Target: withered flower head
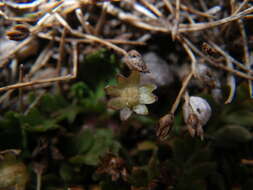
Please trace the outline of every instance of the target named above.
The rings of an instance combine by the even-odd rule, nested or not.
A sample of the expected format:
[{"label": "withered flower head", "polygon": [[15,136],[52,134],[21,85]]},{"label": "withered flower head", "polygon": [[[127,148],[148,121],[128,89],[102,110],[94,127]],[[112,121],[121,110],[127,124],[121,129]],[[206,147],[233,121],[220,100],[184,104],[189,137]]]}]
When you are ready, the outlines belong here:
[{"label": "withered flower head", "polygon": [[200,97],[194,96],[186,96],[184,105],[183,106],[183,112],[184,120],[187,125],[189,133],[194,137],[195,135],[200,136],[200,137],[203,141],[204,136],[204,132],[202,127],[207,123],[210,118],[211,114],[212,111],[210,106],[206,100]]},{"label": "withered flower head", "polygon": [[140,73],[137,71],[132,71],[132,72],[128,78],[125,77],[121,75],[118,75],[117,78],[118,85],[116,86],[106,86],[105,90],[107,94],[113,97],[113,98],[109,100],[108,105],[109,108],[117,110],[121,110],[120,113],[121,120],[127,120],[131,115],[133,111],[138,114],[144,115],[148,115],[148,110],[145,104],[150,104],[154,103],[157,99],[157,98],[153,93],[152,95],[152,91],[156,89],[156,86],[152,84],[144,85],[140,85]]},{"label": "withered flower head", "polygon": [[97,174],[107,174],[111,176],[113,182],[121,178],[126,181],[128,176],[128,174],[125,163],[123,159],[114,155],[110,153],[109,153],[102,157],[100,161],[100,165],[96,171]]}]

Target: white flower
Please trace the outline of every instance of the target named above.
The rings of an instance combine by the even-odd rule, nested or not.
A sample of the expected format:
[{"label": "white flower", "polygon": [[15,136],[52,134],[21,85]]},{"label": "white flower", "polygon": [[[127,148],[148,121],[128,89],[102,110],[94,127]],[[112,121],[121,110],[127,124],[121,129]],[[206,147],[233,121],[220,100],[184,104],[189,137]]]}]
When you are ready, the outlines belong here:
[{"label": "white flower", "polygon": [[152,95],[152,91],[156,89],[156,86],[152,84],[146,85],[140,85],[140,73],[137,71],[132,71],[132,72],[128,78],[125,77],[119,74],[117,78],[118,86],[106,86],[105,90],[107,94],[113,97],[113,98],[109,100],[108,105],[108,107],[117,110],[121,110],[120,115],[121,119],[123,120],[127,120],[131,115],[133,111],[138,114],[142,115],[146,115],[148,114],[148,110],[145,104],[150,104],[154,103],[157,99],[157,98],[153,93]]}]

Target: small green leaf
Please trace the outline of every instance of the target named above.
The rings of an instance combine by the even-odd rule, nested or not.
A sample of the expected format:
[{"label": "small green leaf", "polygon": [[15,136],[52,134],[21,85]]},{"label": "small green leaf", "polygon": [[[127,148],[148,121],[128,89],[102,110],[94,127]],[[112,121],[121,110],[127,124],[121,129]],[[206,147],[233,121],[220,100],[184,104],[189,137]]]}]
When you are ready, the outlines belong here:
[{"label": "small green leaf", "polygon": [[71,87],[70,92],[70,96],[73,97],[73,98],[79,100],[77,99],[81,99],[85,97],[93,95],[92,94],[92,92],[90,88],[83,82],[78,82],[76,83]]},{"label": "small green leaf", "polygon": [[94,143],[94,136],[92,132],[93,131],[86,129],[88,130],[85,130],[80,134],[78,136],[74,137],[74,147],[75,145],[74,149],[76,149],[78,154],[81,154],[86,152],[91,148]]},{"label": "small green leaf", "polygon": [[48,119],[41,114],[36,108],[34,108],[26,115],[24,115],[20,116],[20,120],[21,126],[22,128],[28,131],[39,132],[44,132],[49,130],[53,130],[59,128],[60,126],[53,120],[49,118],[50,119]]},{"label": "small green leaf", "polygon": [[74,105],[70,104],[70,105],[66,107],[59,110],[58,112],[54,113],[55,121],[59,122],[65,120],[65,119],[68,120],[69,123],[73,123],[76,117],[82,110],[80,106],[78,105]]},{"label": "small green leaf", "polygon": [[99,158],[105,154],[105,153],[110,152],[116,154],[117,154],[120,148],[121,147],[119,143],[112,138],[114,138],[113,135],[112,131],[107,129],[100,129],[98,130],[97,130],[94,136],[94,142],[93,144],[85,154],[82,153],[71,158],[70,161],[71,163],[80,164],[92,165],[93,166],[97,165],[99,162]]},{"label": "small green leaf", "polygon": [[46,131],[58,129],[60,126],[54,123],[54,121],[48,120],[46,121],[43,122],[43,123],[35,125],[31,125],[27,123],[23,124],[22,127],[23,128],[28,131],[33,132],[46,132]]},{"label": "small green leaf", "polygon": [[61,178],[66,181],[70,181],[73,177],[73,169],[70,165],[64,164],[62,164],[60,170],[59,170]]},{"label": "small green leaf", "polygon": [[52,113],[52,111],[55,111],[64,107],[68,105],[68,103],[64,98],[62,95],[53,95],[48,94],[44,95],[41,99],[39,109],[40,111],[48,113]]}]

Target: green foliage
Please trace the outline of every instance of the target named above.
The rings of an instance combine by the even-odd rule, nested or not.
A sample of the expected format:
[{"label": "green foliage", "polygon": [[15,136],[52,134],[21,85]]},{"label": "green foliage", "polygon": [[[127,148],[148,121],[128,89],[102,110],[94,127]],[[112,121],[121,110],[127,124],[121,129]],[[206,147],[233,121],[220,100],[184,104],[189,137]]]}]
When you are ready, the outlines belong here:
[{"label": "green foliage", "polygon": [[[79,187],[85,189],[99,188],[103,190],[113,190],[118,189],[123,190],[134,189],[143,190],[149,189],[198,190],[211,189],[224,190],[239,187],[246,190],[252,188],[252,167],[242,162],[243,159],[252,163],[252,126],[253,122],[252,107],[253,101],[247,97],[244,85],[238,87],[238,94],[234,102],[228,105],[216,105],[209,97],[213,112],[212,117],[204,129],[206,138],[202,141],[191,137],[186,131],[180,109],[176,115],[173,128],[168,139],[164,142],[157,141],[155,134],[155,125],[160,116],[155,107],[149,106],[152,116],[142,116],[134,115],[130,120],[121,122],[118,115],[114,115],[113,111],[106,109],[107,99],[104,89],[106,85],[116,85],[114,77],[118,67],[115,62],[115,57],[104,49],[94,54],[85,57],[82,64],[86,70],[64,95],[60,93],[45,93],[38,101],[36,92],[31,92],[27,98],[25,113],[17,111],[8,111],[2,114],[0,121],[0,150],[17,149],[23,150],[18,158],[24,162],[30,174],[28,190],[36,190],[36,163],[42,168],[42,186],[44,190],[57,189],[66,189],[70,187]],[[107,155],[112,155],[113,159],[103,163]],[[160,105],[159,110],[167,109],[168,104]]]},{"label": "green foliage", "polygon": [[113,139],[113,135],[112,131],[105,129],[98,129],[94,135],[90,130],[86,130],[81,133],[77,138],[75,136],[74,142],[74,146],[76,149],[78,154],[75,156],[70,158],[70,162],[74,164],[83,164],[96,166],[99,162],[99,158],[103,156],[105,153],[109,152],[117,154],[118,153],[120,148],[120,144],[116,141]]},{"label": "green foliage", "polygon": [[80,70],[83,72],[80,72],[78,78],[83,81],[94,89],[101,83],[104,83],[109,81],[116,72],[118,67],[118,63],[116,61],[116,57],[107,50],[103,48],[99,50],[86,56],[81,63]]}]

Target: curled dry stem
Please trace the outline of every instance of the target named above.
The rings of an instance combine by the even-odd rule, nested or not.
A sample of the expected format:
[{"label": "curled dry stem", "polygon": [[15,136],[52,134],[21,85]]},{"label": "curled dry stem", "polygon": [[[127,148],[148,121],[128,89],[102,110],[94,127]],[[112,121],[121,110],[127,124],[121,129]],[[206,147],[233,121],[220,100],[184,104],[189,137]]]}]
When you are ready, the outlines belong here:
[{"label": "curled dry stem", "polygon": [[28,86],[32,86],[40,84],[50,83],[60,81],[65,81],[75,79],[77,75],[78,69],[78,56],[77,43],[75,43],[71,46],[73,46],[72,50],[73,52],[73,67],[72,74],[69,74],[65,76],[54,77],[52,78],[39,80],[35,80],[26,82],[20,82],[16,84],[3,87],[0,88],[0,92],[14,89],[28,87]]},{"label": "curled dry stem", "polygon": [[50,44],[48,45],[44,48],[40,54],[31,68],[30,72],[29,73],[29,77],[31,77],[41,68],[47,64],[49,60],[53,53],[51,49],[52,47],[52,43],[48,43]]},{"label": "curled dry stem", "polygon": [[185,37],[185,41],[190,48],[196,53],[202,57],[205,61],[207,61],[208,64],[212,66],[228,72],[235,75],[245,79],[253,80],[253,77],[249,75],[239,71],[233,69],[219,63],[218,63],[209,57],[204,54],[193,44],[187,39]]},{"label": "curled dry stem", "polygon": [[176,4],[175,15],[175,20],[174,20],[175,22],[173,28],[172,26],[171,36],[172,34],[172,38],[174,41],[178,33],[179,22],[180,18],[180,0],[176,0]]},{"label": "curled dry stem", "polygon": [[250,69],[238,61],[236,60],[232,57],[225,51],[217,45],[215,43],[211,42],[209,42],[215,50],[221,54],[225,59],[230,59],[232,63],[233,63],[239,68],[251,74],[253,74],[253,71],[249,70]]},{"label": "curled dry stem", "polygon": [[154,13],[158,16],[161,17],[162,15],[163,14],[159,11],[160,10],[156,8],[156,7],[146,0],[140,0],[140,2]]},{"label": "curled dry stem", "polygon": [[[252,75],[253,73],[251,69],[251,63],[249,49],[248,45],[248,41],[246,33],[244,26],[243,20],[241,19],[237,21],[242,38],[243,49],[244,55],[245,66],[248,70],[246,71]],[[253,95],[253,84],[251,80],[248,80],[248,85],[249,91],[251,98]],[[246,2],[245,0],[244,2]]]},{"label": "curled dry stem", "polygon": [[191,60],[191,70],[195,78],[197,76],[197,72],[196,68],[197,66],[197,62],[196,58],[194,54],[190,48],[187,44],[184,39],[184,37],[179,37],[181,38],[178,38],[180,42],[181,42],[183,47],[190,58]]},{"label": "curled dry stem", "polygon": [[183,81],[182,86],[180,90],[176,99],[173,104],[170,111],[162,117],[159,120],[158,126],[156,128],[156,132],[157,138],[158,136],[161,141],[165,140],[172,128],[174,122],[174,118],[175,112],[181,100],[181,99],[185,94],[186,89],[193,75],[193,72],[190,72]]},{"label": "curled dry stem", "polygon": [[[121,20],[125,22],[129,23],[141,29],[165,33],[171,33],[173,29],[167,26],[165,26],[161,21],[161,24],[158,20],[157,25],[152,25],[143,21],[142,20],[142,19],[134,15],[126,13],[120,9],[115,7],[111,4],[107,4],[106,7],[106,12],[110,14],[117,17]],[[253,12],[253,7],[250,7],[234,15],[229,16],[225,18],[215,21],[206,22],[202,23],[180,24],[179,23],[178,29],[178,33],[192,32],[197,31],[203,30],[219,26],[237,20],[241,18],[246,17],[251,13]],[[165,2],[166,7],[170,8],[170,4],[166,3]]]},{"label": "curled dry stem", "polygon": [[[23,100],[23,89],[21,88],[19,88],[18,99],[19,97],[19,107],[21,112],[23,112],[24,105]],[[24,65],[22,64],[20,64],[19,69],[19,83],[22,83],[24,79]]]}]

